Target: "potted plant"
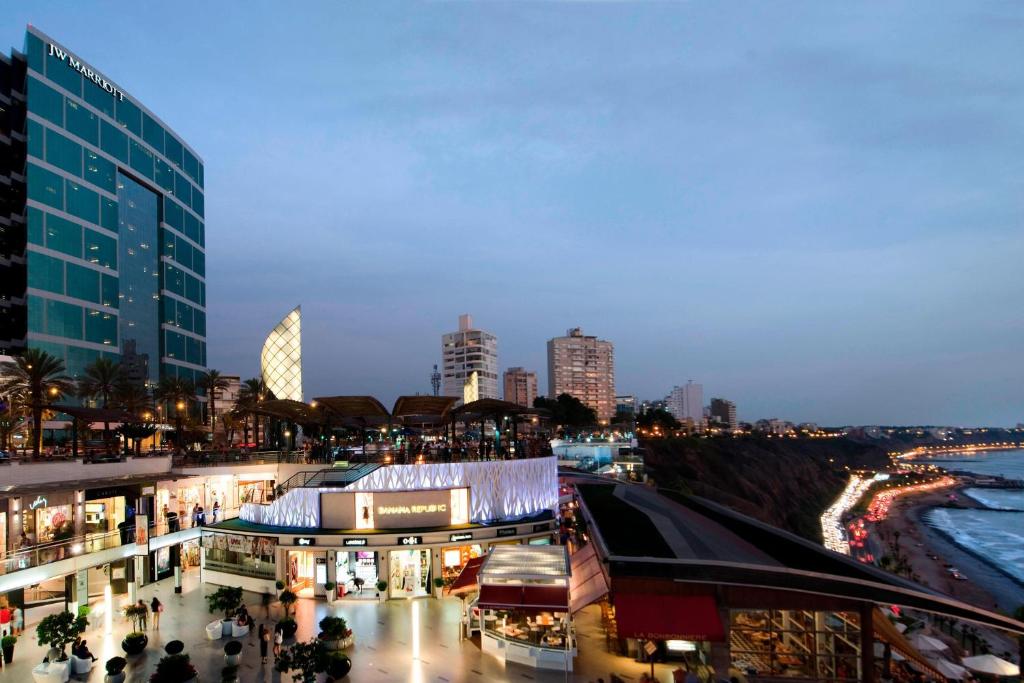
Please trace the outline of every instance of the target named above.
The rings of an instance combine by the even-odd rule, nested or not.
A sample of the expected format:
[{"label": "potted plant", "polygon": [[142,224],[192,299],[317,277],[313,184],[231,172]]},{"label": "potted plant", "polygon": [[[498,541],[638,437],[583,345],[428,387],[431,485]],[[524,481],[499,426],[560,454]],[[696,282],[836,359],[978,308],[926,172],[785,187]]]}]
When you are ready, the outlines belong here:
[{"label": "potted plant", "polygon": [[443,589],[445,584],[445,580],[441,577],[435,577],[432,582],[434,589],[435,597],[439,599],[443,596]]},{"label": "potted plant", "polygon": [[126,635],[121,644],[123,650],[129,656],[134,656],[142,653],[148,643],[148,638],[142,630],[144,621],[147,615],[147,609],[146,605],[131,604],[123,609],[125,616],[132,622],[132,631]]},{"label": "potted plant", "polygon": [[386,593],[388,586],[387,581],[383,580],[378,580],[376,585],[377,591],[377,596],[383,601],[386,597]]},{"label": "potted plant", "polygon": [[328,650],[322,640],[314,639],[307,642],[297,642],[283,650],[275,665],[275,669],[281,673],[290,673],[294,682],[311,683],[317,680],[317,674],[324,673],[334,680],[340,679],[347,675],[351,669],[351,660],[344,653]]},{"label": "potted plant", "polygon": [[[83,616],[77,616],[65,611],[47,616],[37,626],[36,633],[39,645],[48,645],[59,653],[56,657],[60,662],[68,659],[65,650],[67,645],[75,641],[88,625],[87,619]],[[55,658],[51,657],[51,661]]]},{"label": "potted plant", "polygon": [[222,622],[222,636],[231,636],[231,618],[234,613],[242,603],[242,587],[235,587],[224,586],[219,588],[214,592],[206,596],[209,613],[222,612],[224,615]]},{"label": "potted plant", "polygon": [[107,660],[105,664],[106,675],[104,678],[104,683],[123,683],[126,677],[124,670],[127,664],[127,660],[122,657],[116,656]]},{"label": "potted plant", "polygon": [[238,676],[239,666],[226,666],[222,668],[221,675],[221,679],[222,683],[238,683],[239,679]]},{"label": "potted plant", "polygon": [[353,631],[348,627],[346,621],[343,617],[327,616],[319,622],[320,631],[318,638],[323,641],[326,648],[331,651],[335,651],[349,647],[353,644]]},{"label": "potted plant", "polygon": [[351,660],[346,654],[337,651],[327,653],[325,671],[330,678],[334,680],[339,680],[345,677],[350,672],[352,665]]},{"label": "potted plant", "polygon": [[0,639],[0,648],[2,648],[3,660],[5,664],[11,664],[13,659],[14,646],[17,641],[17,637],[12,635],[8,635]]},{"label": "potted plant", "polygon": [[227,666],[238,666],[240,663],[240,654],[242,650],[242,643],[236,640],[232,640],[225,644],[224,648],[225,660]]},{"label": "potted plant", "polygon": [[297,601],[298,597],[293,591],[285,589],[279,594],[279,600],[284,608],[286,618],[291,615],[291,609]]},{"label": "potted plant", "polygon": [[150,678],[150,683],[188,683],[199,680],[196,668],[192,665],[188,654],[180,653],[162,657],[159,661],[155,671]]},{"label": "potted plant", "polygon": [[279,591],[283,590],[286,586],[285,582],[282,580],[277,580],[275,583],[276,589]]},{"label": "potted plant", "polygon": [[337,584],[332,581],[327,581],[324,585],[328,602],[333,603],[336,598],[336,590]]},{"label": "potted plant", "polygon": [[297,630],[298,625],[295,619],[290,617],[286,617],[278,622],[278,627],[281,627],[284,639],[293,638]]}]

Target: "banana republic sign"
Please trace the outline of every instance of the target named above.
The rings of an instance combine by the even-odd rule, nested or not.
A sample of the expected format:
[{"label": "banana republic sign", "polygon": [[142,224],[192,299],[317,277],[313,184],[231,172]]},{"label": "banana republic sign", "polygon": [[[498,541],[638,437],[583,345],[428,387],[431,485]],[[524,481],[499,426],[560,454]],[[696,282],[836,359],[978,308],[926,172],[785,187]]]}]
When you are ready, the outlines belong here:
[{"label": "banana republic sign", "polygon": [[124,100],[124,93],[110,82],[104,77],[70,53],[62,48],[51,42],[49,45],[49,55],[56,58],[60,61],[65,63],[68,67],[77,71],[87,79],[92,81],[96,85],[104,90],[120,101]]}]

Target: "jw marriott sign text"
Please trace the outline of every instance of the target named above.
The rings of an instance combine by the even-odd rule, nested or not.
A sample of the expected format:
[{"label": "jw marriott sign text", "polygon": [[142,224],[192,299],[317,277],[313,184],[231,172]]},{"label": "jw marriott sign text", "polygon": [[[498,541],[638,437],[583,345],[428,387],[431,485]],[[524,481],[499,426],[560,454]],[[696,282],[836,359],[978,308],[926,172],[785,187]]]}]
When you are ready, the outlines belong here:
[{"label": "jw marriott sign text", "polygon": [[124,101],[124,93],[98,73],[65,50],[51,42],[49,45],[49,55],[55,57],[61,61],[66,63],[68,67],[80,72],[84,77],[90,80],[116,98],[120,101]]}]

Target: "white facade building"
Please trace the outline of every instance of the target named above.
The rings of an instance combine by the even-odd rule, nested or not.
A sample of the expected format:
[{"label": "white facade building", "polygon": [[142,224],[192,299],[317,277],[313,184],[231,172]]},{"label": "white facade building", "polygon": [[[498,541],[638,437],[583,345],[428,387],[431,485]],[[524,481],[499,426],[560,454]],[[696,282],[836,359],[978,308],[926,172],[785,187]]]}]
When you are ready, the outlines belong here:
[{"label": "white facade building", "polygon": [[498,369],[497,336],[481,329],[473,328],[472,318],[468,313],[459,317],[459,330],[442,335],[442,392],[443,396],[463,397],[467,382],[476,372],[476,397],[481,399],[488,398],[499,399],[500,395],[498,383],[499,374]]},{"label": "white facade building", "polygon": [[702,428],[704,421],[703,386],[690,380],[683,386],[675,386],[667,399],[667,405],[669,412],[678,420],[685,423],[688,419],[696,428]]}]

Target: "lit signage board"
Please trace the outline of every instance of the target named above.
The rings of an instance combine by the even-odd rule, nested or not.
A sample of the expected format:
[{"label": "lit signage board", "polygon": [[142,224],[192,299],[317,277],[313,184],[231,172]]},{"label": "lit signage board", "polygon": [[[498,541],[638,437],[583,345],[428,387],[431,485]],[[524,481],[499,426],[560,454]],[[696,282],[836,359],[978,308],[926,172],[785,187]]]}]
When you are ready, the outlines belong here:
[{"label": "lit signage board", "polygon": [[66,50],[51,42],[49,45],[49,55],[56,58],[60,61],[65,63],[69,68],[79,72],[82,76],[107,92],[120,101],[123,101],[125,94],[100,74]]},{"label": "lit signage board", "polygon": [[408,546],[415,545],[421,545],[423,542],[423,536],[405,536],[403,537],[399,537],[398,542],[399,545],[404,545]]},{"label": "lit signage board", "polygon": [[515,536],[517,532],[516,528],[512,527],[508,528],[502,528],[497,530],[497,537],[506,537]]},{"label": "lit signage board", "polygon": [[294,545],[299,546],[316,546],[316,539],[311,537],[296,537],[294,540]]},{"label": "lit signage board", "polygon": [[368,545],[368,538],[347,538],[343,540],[343,546],[356,547],[362,547]]},{"label": "lit signage board", "polygon": [[450,534],[449,539],[450,542],[456,542],[469,540],[473,538],[472,532],[462,532]]},{"label": "lit signage board", "polygon": [[47,506],[47,499],[41,495],[40,495],[30,504],[29,508],[33,510]]},{"label": "lit signage board", "polygon": [[353,530],[357,533],[364,530],[394,530],[460,526],[469,523],[470,511],[469,489],[465,487],[447,489],[430,489],[395,491],[324,492],[320,494],[320,527],[326,529]]}]

